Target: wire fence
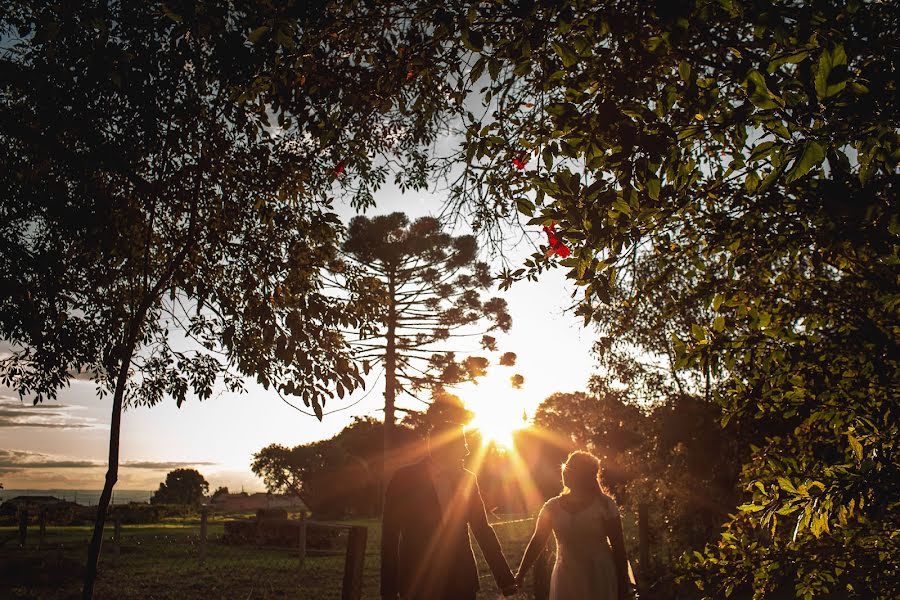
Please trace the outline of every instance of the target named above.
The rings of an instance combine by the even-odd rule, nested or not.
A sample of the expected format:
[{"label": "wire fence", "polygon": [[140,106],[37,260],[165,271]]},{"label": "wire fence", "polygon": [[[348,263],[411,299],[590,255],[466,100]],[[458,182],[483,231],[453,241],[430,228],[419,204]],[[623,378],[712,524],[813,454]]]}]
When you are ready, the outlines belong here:
[{"label": "wire fence", "polygon": [[[130,525],[112,522],[105,531],[94,597],[100,599],[152,598],[185,600],[213,598],[318,598],[327,599],[361,598],[362,575],[365,558],[365,528],[311,523],[304,527],[305,539],[300,538],[299,520],[287,520],[286,535],[273,535],[280,528],[276,525],[254,528],[254,535],[246,535],[247,528],[229,528],[227,521],[203,520],[167,525]],[[78,597],[82,584],[90,532],[88,527],[51,526],[38,528],[22,537],[18,531],[4,531],[0,541],[0,598],[58,599]],[[247,519],[231,522],[243,525],[252,521]]]},{"label": "wire fence", "polygon": [[[94,598],[188,600],[214,598],[286,598],[333,600],[379,599],[380,527],[377,520],[334,523],[308,522],[298,518],[276,520],[225,517],[212,514],[165,523],[129,524],[111,517],[105,530]],[[91,526],[50,525],[32,517],[32,522],[16,527],[0,527],[0,598],[61,600],[80,596]],[[511,567],[514,571],[533,532],[534,518],[499,514],[491,521]],[[535,566],[526,586],[514,599],[545,599],[554,555],[552,540],[549,548]],[[477,600],[495,600],[500,595],[478,545],[473,544],[481,575],[481,589]]]}]

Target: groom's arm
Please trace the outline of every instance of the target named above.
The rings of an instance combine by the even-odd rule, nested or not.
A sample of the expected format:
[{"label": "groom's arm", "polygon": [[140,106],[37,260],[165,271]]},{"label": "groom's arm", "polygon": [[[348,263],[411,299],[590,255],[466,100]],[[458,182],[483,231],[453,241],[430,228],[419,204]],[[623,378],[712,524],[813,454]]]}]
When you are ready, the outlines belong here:
[{"label": "groom's arm", "polygon": [[515,587],[515,579],[503,554],[501,546],[495,532],[488,521],[485,506],[474,474],[470,474],[472,486],[472,491],[470,497],[470,514],[469,523],[497,584],[504,593],[513,591]]},{"label": "groom's arm", "polygon": [[381,545],[381,570],[380,593],[384,600],[397,600],[399,593],[398,572],[401,514],[400,499],[402,495],[398,489],[400,487],[395,476],[391,480],[387,488],[384,500]]}]

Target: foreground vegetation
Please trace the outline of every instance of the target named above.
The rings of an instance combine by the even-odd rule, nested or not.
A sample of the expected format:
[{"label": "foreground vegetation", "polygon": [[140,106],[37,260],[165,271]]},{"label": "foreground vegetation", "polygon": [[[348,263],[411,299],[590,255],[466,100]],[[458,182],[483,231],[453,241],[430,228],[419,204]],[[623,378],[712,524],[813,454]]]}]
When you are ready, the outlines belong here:
[{"label": "foreground vegetation", "polygon": [[[696,397],[717,411],[715,424],[697,435],[727,430],[741,465],[724,528],[713,541],[692,540],[679,573],[706,596],[812,597],[895,598],[899,569],[895,531],[900,530],[897,396],[900,234],[897,198],[900,115],[896,98],[897,12],[888,1],[696,0],[692,2],[532,1],[518,3],[427,0],[324,3],[300,12],[297,3],[247,2],[13,3],[0,17],[5,77],[0,102],[0,288],[13,291],[0,302],[0,338],[16,351],[0,360],[1,382],[35,401],[53,397],[78,371],[92,374],[99,395],[112,395],[109,465],[85,581],[90,596],[106,511],[118,471],[122,406],[209,397],[218,381],[235,391],[249,378],[302,402],[320,420],[328,397],[344,398],[361,384],[366,368],[343,331],[372,331],[393,308],[350,268],[348,294],[326,292],[346,233],[333,209],[335,197],[365,209],[391,175],[403,191],[450,179],[446,215],[466,219],[496,251],[502,251],[506,225],[545,228],[550,244],[502,273],[501,289],[560,265],[583,291],[576,312],[601,332],[596,349],[609,389],[624,389],[629,405],[666,404],[683,413],[681,398]],[[184,334],[201,342],[187,352],[168,343]]]}]

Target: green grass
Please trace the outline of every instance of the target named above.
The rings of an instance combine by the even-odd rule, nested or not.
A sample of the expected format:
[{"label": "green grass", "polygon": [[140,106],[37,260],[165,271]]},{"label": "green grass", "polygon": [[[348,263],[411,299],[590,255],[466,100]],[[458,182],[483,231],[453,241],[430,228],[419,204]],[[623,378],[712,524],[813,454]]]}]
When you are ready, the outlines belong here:
[{"label": "green grass", "polygon": [[[345,557],[308,557],[301,567],[296,551],[244,546],[228,546],[218,542],[224,529],[222,517],[215,517],[208,524],[207,560],[201,565],[199,559],[199,524],[196,520],[147,525],[122,525],[121,553],[118,558],[113,556],[111,523],[106,532],[95,597],[99,599],[158,599],[189,600],[215,598],[292,598],[302,600],[328,600],[340,598]],[[78,597],[88,541],[91,531],[90,526],[47,527],[44,549],[36,549],[37,527],[29,528],[29,542],[24,550],[16,548],[12,542],[0,547],[0,598],[63,600]],[[363,598],[378,600],[380,524],[377,520],[347,520],[346,525],[363,525],[368,529]],[[531,534],[533,521],[497,524],[495,528],[511,568],[515,570]],[[500,597],[478,546],[474,544],[482,580],[479,600],[493,600]],[[0,540],[8,538],[17,530],[13,527],[0,527]],[[517,600],[528,598],[530,594],[520,593]]]}]

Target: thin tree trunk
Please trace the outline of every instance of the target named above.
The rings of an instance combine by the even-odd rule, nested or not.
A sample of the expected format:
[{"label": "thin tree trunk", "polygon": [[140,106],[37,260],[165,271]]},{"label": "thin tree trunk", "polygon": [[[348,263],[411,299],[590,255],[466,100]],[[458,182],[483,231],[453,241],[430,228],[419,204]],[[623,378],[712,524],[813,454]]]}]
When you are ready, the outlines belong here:
[{"label": "thin tree trunk", "polygon": [[395,297],[396,293],[394,278],[389,276],[389,303],[386,339],[385,366],[385,411],[384,434],[384,460],[385,486],[389,472],[388,464],[394,445],[395,413],[396,381],[396,331],[397,321]]},{"label": "thin tree trunk", "polygon": [[[202,177],[197,177],[193,201],[190,208],[188,229],[182,248],[170,263],[151,289],[150,284],[150,268],[149,261],[144,262],[144,288],[141,303],[138,307],[129,324],[128,335],[122,349],[122,355],[114,393],[110,429],[108,467],[103,490],[98,503],[96,520],[88,550],[88,560],[86,566],[82,600],[91,600],[96,579],[104,526],[113,489],[118,477],[120,435],[122,410],[130,365],[145,319],[152,304],[159,296],[163,289],[170,284],[175,271],[181,266],[196,242],[196,226],[198,214],[199,196],[203,182]],[[145,250],[145,256],[149,256],[152,239],[152,217]],[[202,168],[206,163],[202,147],[199,160]]]},{"label": "thin tree trunk", "polygon": [[114,393],[110,429],[108,467],[103,490],[98,503],[96,520],[88,550],[88,558],[86,566],[82,600],[92,600],[101,548],[104,526],[112,493],[118,474],[121,419],[125,389],[128,379],[128,373],[137,338],[136,331],[140,329],[140,325],[132,324],[132,332],[129,338],[120,364]]}]

